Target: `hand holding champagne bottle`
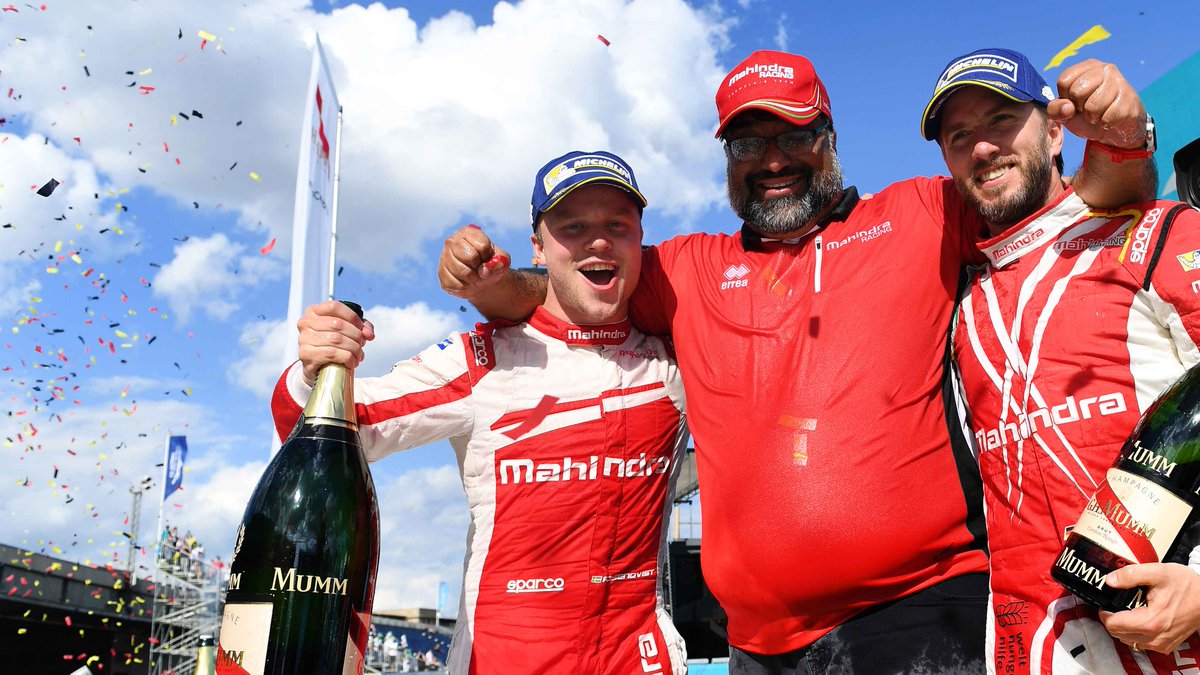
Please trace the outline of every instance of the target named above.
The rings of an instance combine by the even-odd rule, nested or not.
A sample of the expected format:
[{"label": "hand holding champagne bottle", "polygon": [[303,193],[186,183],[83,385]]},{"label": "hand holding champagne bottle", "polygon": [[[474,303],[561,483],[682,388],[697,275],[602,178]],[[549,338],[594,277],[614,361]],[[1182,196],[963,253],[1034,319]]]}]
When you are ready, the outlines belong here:
[{"label": "hand holding champagne bottle", "polygon": [[1180,557],[1185,561],[1195,543],[1180,535],[1196,519],[1200,498],[1200,366],[1189,370],[1151,405],[1138,423],[1103,482],[1067,538],[1065,546],[1052,567],[1053,578],[1082,599],[1107,611],[1118,612],[1145,606],[1145,588],[1113,588],[1104,582],[1109,573],[1134,563],[1157,563]]},{"label": "hand holding champagne bottle", "polygon": [[[358,440],[351,369],[362,361],[361,344],[355,349],[331,349],[323,352],[312,392],[299,423],[268,466],[253,493],[237,534],[218,648],[216,670],[219,675],[361,675],[378,559],[379,516],[374,486]],[[302,353],[306,368],[317,360]],[[360,318],[362,309],[346,303]]]}]

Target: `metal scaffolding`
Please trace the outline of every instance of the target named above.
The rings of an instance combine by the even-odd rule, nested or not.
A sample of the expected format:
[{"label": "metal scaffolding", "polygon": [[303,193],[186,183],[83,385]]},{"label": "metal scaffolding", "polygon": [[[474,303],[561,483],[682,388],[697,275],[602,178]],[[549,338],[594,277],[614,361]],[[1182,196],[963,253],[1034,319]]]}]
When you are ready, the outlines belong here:
[{"label": "metal scaffolding", "polygon": [[151,675],[193,675],[195,668],[201,635],[216,636],[220,621],[220,606],[225,578],[225,569],[207,561],[190,559],[187,553],[171,546],[159,546],[154,575],[154,596],[150,644]]}]

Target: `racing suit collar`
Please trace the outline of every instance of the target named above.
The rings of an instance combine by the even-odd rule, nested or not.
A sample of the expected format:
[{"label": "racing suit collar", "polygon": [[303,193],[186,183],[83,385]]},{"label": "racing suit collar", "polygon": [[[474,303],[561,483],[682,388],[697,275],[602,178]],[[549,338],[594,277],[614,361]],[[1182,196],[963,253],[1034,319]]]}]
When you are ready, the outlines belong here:
[{"label": "racing suit collar", "polygon": [[[802,240],[831,223],[844,221],[850,214],[859,201],[859,195],[856,186],[848,186],[843,191],[841,199],[827,215],[817,225],[817,226],[798,239]],[[752,229],[744,222],[741,229],[741,240],[744,251],[763,251],[763,235]],[[768,238],[767,241],[779,241]],[[794,240],[782,240],[790,243]]]},{"label": "racing suit collar", "polygon": [[1069,186],[1058,198],[1027,218],[995,236],[977,243],[978,250],[983,253],[993,267],[1002,268],[1053,239],[1067,228],[1081,221],[1091,209],[1075,193],[1073,188]]},{"label": "racing suit collar", "polygon": [[560,340],[569,345],[598,346],[623,344],[628,338],[633,327],[629,319],[607,324],[580,326],[557,318],[543,307],[539,306],[527,321],[531,327],[548,336]]}]

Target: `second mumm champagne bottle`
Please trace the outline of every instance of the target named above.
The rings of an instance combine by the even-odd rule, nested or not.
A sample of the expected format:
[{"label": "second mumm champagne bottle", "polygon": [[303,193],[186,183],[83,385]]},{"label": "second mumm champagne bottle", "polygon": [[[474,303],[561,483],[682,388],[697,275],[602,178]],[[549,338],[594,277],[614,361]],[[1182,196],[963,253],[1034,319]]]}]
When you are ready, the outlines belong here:
[{"label": "second mumm champagne bottle", "polygon": [[1122,448],[1121,453],[1065,541],[1065,547],[1052,565],[1051,576],[1068,590],[1098,608],[1116,612],[1145,605],[1143,588],[1114,589],[1103,582],[1109,572],[1132,563],[1170,562],[1181,556],[1186,563],[1196,529],[1196,509],[1200,504],[1200,365],[1189,370],[1149,407]]},{"label": "second mumm champagne bottle", "polygon": [[[216,672],[220,675],[357,675],[362,674],[378,558],[379,518],[375,488],[358,439],[352,372],[337,364],[322,367],[299,423],[268,466],[253,493],[237,533],[217,652]],[[361,307],[346,302],[361,317]]]}]

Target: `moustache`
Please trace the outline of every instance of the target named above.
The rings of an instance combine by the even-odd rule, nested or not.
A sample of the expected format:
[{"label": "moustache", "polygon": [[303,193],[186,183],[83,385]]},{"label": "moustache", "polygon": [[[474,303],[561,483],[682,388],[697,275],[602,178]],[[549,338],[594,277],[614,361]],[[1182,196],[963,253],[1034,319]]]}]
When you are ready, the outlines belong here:
[{"label": "moustache", "polygon": [[799,168],[780,172],[761,171],[747,175],[746,181],[749,186],[759,181],[764,180],[794,177],[800,177],[810,182],[814,171],[809,168]]}]

